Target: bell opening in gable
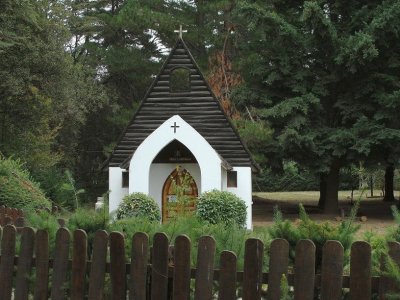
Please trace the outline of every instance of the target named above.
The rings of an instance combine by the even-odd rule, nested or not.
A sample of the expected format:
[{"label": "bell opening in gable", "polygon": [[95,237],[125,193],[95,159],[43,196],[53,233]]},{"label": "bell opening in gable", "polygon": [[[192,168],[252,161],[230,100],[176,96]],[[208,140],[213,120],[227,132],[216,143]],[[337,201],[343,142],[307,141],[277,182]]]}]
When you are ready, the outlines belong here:
[{"label": "bell opening in gable", "polygon": [[170,76],[170,91],[171,93],[190,92],[190,70],[186,68],[180,67],[172,70]]}]

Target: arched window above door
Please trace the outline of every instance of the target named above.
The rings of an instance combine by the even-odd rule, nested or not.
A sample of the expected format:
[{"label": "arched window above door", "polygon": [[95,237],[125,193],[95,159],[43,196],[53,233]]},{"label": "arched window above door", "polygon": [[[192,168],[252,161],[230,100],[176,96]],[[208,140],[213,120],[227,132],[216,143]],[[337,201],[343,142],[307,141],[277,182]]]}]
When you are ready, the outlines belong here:
[{"label": "arched window above door", "polygon": [[170,92],[175,93],[186,92],[190,92],[190,70],[186,68],[180,67],[176,68],[175,68],[171,71],[170,78]]}]

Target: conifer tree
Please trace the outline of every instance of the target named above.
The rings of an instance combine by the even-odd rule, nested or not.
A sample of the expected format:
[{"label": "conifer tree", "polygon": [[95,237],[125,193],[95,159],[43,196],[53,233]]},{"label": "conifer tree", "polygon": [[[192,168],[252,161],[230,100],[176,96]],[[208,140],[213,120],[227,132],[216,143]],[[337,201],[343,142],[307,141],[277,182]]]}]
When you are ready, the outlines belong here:
[{"label": "conifer tree", "polygon": [[277,0],[269,2],[257,0],[252,1],[242,0],[237,10],[242,30],[237,32],[240,38],[241,52],[239,64],[246,84],[240,92],[248,96],[247,104],[257,108],[259,117],[270,121],[273,125],[275,136],[284,157],[293,159],[320,175],[320,206],[328,213],[337,213],[338,203],[339,170],[352,161],[364,160],[377,153],[374,148],[385,147],[399,141],[399,123],[395,113],[399,106],[400,61],[399,57],[400,11],[400,2],[393,0],[383,1],[291,1]]}]

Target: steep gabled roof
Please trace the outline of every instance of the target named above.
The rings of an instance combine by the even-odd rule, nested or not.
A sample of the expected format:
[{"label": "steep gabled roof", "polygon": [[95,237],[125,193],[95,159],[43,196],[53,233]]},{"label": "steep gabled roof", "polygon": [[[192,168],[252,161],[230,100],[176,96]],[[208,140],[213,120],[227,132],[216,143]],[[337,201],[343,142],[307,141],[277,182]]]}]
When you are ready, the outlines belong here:
[{"label": "steep gabled roof", "polygon": [[[183,40],[179,38],[177,42],[141,103],[130,123],[122,135],[118,143],[107,162],[110,167],[118,166],[126,169],[133,154],[144,139],[168,119],[174,115],[179,115],[205,138],[208,142],[226,162],[232,166],[249,166],[255,171],[259,170],[250,153],[239,136],[237,131],[223,110],[220,104],[214,95]],[[190,91],[175,93],[170,91],[170,72],[177,67],[183,67],[190,70]]]}]

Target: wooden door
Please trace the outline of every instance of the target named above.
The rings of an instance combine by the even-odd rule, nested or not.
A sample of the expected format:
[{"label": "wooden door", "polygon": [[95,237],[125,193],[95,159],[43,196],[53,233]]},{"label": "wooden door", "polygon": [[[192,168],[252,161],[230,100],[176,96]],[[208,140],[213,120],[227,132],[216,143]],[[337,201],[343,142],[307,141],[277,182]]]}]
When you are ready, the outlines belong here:
[{"label": "wooden door", "polygon": [[193,212],[195,209],[195,202],[198,196],[198,191],[196,183],[190,173],[184,169],[180,168],[177,168],[168,176],[164,184],[162,194],[162,216],[163,222],[167,221],[170,218],[175,216],[179,214],[187,214]]}]

